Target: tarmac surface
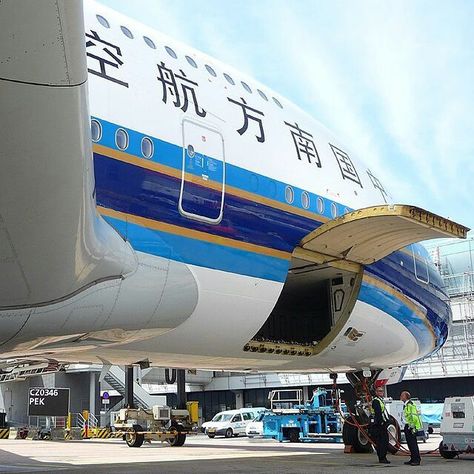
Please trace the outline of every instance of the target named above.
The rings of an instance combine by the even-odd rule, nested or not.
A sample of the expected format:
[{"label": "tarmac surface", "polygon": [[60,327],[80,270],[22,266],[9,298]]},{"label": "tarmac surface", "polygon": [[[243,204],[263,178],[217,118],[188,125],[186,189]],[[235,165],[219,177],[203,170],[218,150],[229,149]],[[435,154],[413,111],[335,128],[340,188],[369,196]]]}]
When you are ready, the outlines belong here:
[{"label": "tarmac surface", "polygon": [[[333,472],[350,473],[358,472],[371,473],[428,472],[435,473],[441,472],[474,473],[474,455],[448,460],[432,455],[424,457],[420,467],[404,466],[405,456],[389,456],[391,465],[378,465],[375,454],[343,454],[343,444],[315,443],[279,443],[273,440],[240,438],[224,439],[220,438],[210,439],[203,435],[189,436],[184,447],[171,447],[166,443],[154,442],[145,444],[140,448],[129,448],[121,439],[102,439],[75,441],[0,440],[0,473],[67,473],[82,472],[101,473],[110,472],[133,473],[289,473],[329,473]],[[420,451],[436,450],[441,438],[435,434],[425,443],[420,443]]]}]

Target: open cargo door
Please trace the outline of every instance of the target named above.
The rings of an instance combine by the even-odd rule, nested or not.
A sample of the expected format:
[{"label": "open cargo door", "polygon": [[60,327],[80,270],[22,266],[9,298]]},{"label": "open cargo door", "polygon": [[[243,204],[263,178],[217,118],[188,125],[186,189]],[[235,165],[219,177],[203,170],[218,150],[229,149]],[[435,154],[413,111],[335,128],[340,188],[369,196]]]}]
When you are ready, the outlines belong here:
[{"label": "open cargo door", "polygon": [[[451,237],[465,238],[469,229],[454,222],[413,206],[401,205],[381,205],[355,211],[328,222],[306,236],[294,250],[287,278],[279,298],[271,314],[255,336],[244,346],[244,351],[303,356],[314,356],[329,345],[341,331],[348,319],[357,300],[364,271],[364,265],[369,265],[396,251],[413,243],[434,238]],[[349,333],[348,337],[358,338],[357,331],[353,334]]]},{"label": "open cargo door", "polygon": [[425,240],[448,237],[465,238],[469,229],[461,225],[417,207],[406,205],[380,205],[351,212],[324,224],[303,238],[296,252],[299,257],[305,256],[320,259],[321,263],[344,261],[367,265],[373,263],[394,252],[408,245]]}]

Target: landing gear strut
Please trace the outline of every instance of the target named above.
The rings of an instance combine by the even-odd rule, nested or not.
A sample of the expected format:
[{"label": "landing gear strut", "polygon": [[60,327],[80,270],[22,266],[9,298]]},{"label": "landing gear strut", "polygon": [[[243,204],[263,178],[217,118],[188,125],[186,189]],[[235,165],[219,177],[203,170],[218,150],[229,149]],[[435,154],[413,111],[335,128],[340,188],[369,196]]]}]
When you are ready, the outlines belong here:
[{"label": "landing gear strut", "polygon": [[[360,453],[372,452],[372,443],[368,431],[370,420],[370,414],[371,401],[375,393],[375,383],[382,370],[373,370],[368,374],[362,371],[358,372],[347,373],[346,376],[356,393],[357,401],[352,412],[347,415],[343,428],[343,440],[346,446],[352,446],[353,451]],[[401,438],[400,427],[395,419],[391,416],[387,425],[387,429],[389,437],[389,447],[388,451],[392,454],[396,454],[399,449]]]}]

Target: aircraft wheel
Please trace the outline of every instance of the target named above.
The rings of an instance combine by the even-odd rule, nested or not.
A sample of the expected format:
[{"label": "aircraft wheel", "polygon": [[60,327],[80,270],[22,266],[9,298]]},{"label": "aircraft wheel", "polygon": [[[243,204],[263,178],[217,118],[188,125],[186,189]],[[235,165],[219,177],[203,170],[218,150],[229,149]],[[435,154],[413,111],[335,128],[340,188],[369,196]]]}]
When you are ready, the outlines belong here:
[{"label": "aircraft wheel", "polygon": [[387,428],[389,439],[388,452],[392,454],[396,454],[400,449],[401,437],[401,431],[398,423],[394,417],[390,415],[389,422]]},{"label": "aircraft wheel", "polygon": [[[349,445],[353,447],[354,451],[358,453],[372,453],[372,445],[358,428],[352,424],[348,424],[353,422],[351,417],[347,417],[346,419],[348,422],[343,423],[343,440],[345,445]],[[363,420],[359,420],[358,419],[359,423],[364,423]]]}]

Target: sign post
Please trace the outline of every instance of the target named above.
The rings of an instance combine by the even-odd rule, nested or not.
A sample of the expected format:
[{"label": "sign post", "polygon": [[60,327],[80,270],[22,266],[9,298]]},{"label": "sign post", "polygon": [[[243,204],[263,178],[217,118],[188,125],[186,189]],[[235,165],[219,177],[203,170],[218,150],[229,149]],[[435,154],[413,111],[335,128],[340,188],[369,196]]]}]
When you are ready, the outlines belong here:
[{"label": "sign post", "polygon": [[56,388],[34,387],[29,389],[28,402],[28,416],[67,416],[69,412],[70,396],[70,388]]}]

